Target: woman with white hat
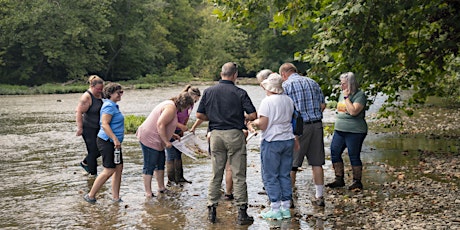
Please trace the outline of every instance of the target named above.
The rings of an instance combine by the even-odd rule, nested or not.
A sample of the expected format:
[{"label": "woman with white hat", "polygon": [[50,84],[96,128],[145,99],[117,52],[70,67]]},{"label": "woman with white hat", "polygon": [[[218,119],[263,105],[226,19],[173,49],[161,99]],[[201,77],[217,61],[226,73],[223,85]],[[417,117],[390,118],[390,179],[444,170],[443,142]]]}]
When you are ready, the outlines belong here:
[{"label": "woman with white hat", "polygon": [[283,94],[282,77],[276,73],[271,73],[266,80],[262,81],[261,86],[265,89],[267,96],[261,102],[258,113],[258,118],[251,123],[262,130],[261,139],[261,162],[263,183],[271,204],[271,210],[260,215],[265,219],[276,219],[278,220],[291,217],[289,208],[292,195],[290,173],[292,165],[292,155],[294,150],[295,140],[291,122],[294,109],[294,104],[292,100],[289,96]]}]

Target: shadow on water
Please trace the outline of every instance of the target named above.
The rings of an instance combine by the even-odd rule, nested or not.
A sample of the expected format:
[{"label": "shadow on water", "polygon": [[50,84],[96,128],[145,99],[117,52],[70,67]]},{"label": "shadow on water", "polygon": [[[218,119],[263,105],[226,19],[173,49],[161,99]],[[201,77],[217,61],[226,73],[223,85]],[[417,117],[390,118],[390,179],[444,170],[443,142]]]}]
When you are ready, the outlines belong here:
[{"label": "shadow on water", "polygon": [[[346,211],[347,207],[337,207],[326,199],[326,207],[321,209],[313,207],[310,200],[313,196],[314,187],[310,168],[304,164],[304,170],[298,174],[295,207],[292,211],[293,219],[278,221],[266,221],[256,216],[268,207],[268,199],[263,193],[260,170],[259,139],[254,137],[248,144],[248,172],[249,214],[255,217],[254,225],[240,227],[236,223],[237,211],[232,202],[222,200],[217,209],[217,224],[208,224],[206,202],[208,182],[211,171],[209,159],[194,160],[184,157],[185,176],[194,182],[180,187],[171,187],[177,194],[173,196],[161,196],[148,200],[144,196],[142,177],[142,154],[136,138],[133,134],[127,134],[124,143],[124,166],[121,190],[123,202],[118,204],[111,201],[110,188],[110,179],[97,195],[98,202],[94,205],[86,203],[82,197],[91,187],[94,180],[85,175],[79,165],[85,154],[83,139],[75,136],[74,109],[80,95],[76,94],[60,95],[0,96],[0,144],[1,166],[0,229],[36,228],[45,229],[51,228],[94,229],[301,229],[331,229],[334,225],[328,217]],[[369,187],[368,192],[378,194],[379,186],[390,179],[382,165],[398,165],[415,164],[419,149],[446,150],[447,146],[458,149],[458,143],[441,140],[427,140],[423,137],[409,138],[394,135],[370,133],[366,139],[363,154],[365,165],[364,184]],[[119,105],[123,113],[147,116],[156,104],[175,95],[181,88],[174,87],[165,89],[126,91]],[[258,86],[241,86],[248,91],[257,107],[265,95]],[[324,167],[326,182],[333,179],[333,170],[329,159]],[[325,114],[325,122],[332,122],[333,113],[328,110]],[[330,137],[326,137],[326,152],[329,157]],[[196,134],[204,137],[206,127],[201,127]],[[343,191],[346,197],[360,196]],[[353,219],[346,223],[353,227]],[[380,194],[384,200],[386,194]],[[191,120],[195,120],[193,114]]]}]

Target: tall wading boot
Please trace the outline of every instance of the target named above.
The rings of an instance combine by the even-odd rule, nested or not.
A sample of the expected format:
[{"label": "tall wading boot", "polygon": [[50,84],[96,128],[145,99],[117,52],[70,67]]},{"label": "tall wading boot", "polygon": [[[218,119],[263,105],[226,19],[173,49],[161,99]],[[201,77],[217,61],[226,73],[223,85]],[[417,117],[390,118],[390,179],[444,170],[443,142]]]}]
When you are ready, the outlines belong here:
[{"label": "tall wading boot", "polygon": [[174,161],[166,161],[166,165],[167,175],[168,179],[167,186],[173,186],[175,182],[176,183],[177,183],[175,173],[175,168]]},{"label": "tall wading boot", "polygon": [[361,190],[363,189],[363,185],[361,181],[362,175],[362,166],[352,166],[353,176],[353,184],[348,187],[349,190]]},{"label": "tall wading boot", "polygon": [[331,183],[326,184],[326,187],[335,188],[343,187],[345,186],[344,177],[344,166],[343,162],[336,162],[338,163],[333,163],[333,167],[335,172],[335,181]]},{"label": "tall wading boot", "polygon": [[249,216],[248,217],[247,210],[247,205],[243,205],[238,207],[238,218],[237,223],[240,225],[249,225],[253,223],[254,221],[253,217]]},{"label": "tall wading boot", "polygon": [[183,170],[182,159],[176,159],[174,160],[175,174],[176,182],[179,183],[192,183],[192,182],[184,178],[183,174]]},{"label": "tall wading boot", "polygon": [[216,223],[216,206],[212,205],[213,206],[208,206],[208,220],[212,223]]}]

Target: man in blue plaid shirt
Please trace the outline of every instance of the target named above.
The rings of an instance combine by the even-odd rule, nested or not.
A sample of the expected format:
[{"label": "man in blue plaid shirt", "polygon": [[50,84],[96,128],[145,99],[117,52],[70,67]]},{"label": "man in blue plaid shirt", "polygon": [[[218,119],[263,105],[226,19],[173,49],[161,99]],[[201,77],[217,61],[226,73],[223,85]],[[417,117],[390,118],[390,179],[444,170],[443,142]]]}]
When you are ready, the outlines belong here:
[{"label": "man in blue plaid shirt", "polygon": [[294,152],[293,159],[293,165],[291,173],[292,186],[295,186],[296,175],[298,168],[302,166],[304,158],[307,157],[308,164],[312,166],[313,178],[315,186],[315,198],[312,203],[318,206],[325,206],[323,195],[324,185],[324,174],[322,166],[325,164],[325,157],[322,120],[325,107],[325,99],[319,84],[309,77],[303,77],[297,73],[297,68],[291,63],[285,63],[279,67],[279,73],[283,78],[283,88],[286,94],[294,101],[295,109],[301,112],[304,123],[303,135],[298,137],[300,147],[300,151]]}]

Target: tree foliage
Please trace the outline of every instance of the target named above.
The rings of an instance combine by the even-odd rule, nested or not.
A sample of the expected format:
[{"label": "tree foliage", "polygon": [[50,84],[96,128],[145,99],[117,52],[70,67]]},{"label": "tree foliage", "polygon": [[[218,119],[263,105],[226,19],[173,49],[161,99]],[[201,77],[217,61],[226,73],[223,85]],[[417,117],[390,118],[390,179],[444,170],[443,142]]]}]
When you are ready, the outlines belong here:
[{"label": "tree foliage", "polygon": [[[224,62],[235,61],[240,63],[242,59],[247,59],[246,54],[247,36],[233,27],[230,22],[218,22],[205,25],[213,28],[202,28],[205,21],[216,20],[209,11],[210,3],[193,0],[176,0],[172,1],[156,0],[82,0],[78,1],[62,0],[51,1],[47,0],[21,1],[11,0],[0,0],[0,27],[2,31],[0,38],[0,83],[13,84],[38,85],[50,82],[63,82],[79,79],[90,74],[97,74],[110,81],[137,79],[148,76],[160,81],[172,77],[176,74],[186,74],[192,70],[198,72],[196,64],[207,63],[215,57],[198,61],[202,56],[202,50],[196,50],[201,46],[196,42],[207,43],[210,48],[214,45],[208,41],[216,41],[216,37],[220,37],[225,46],[214,47],[215,54],[223,54],[209,69],[218,70]],[[207,74],[206,79],[213,76]],[[211,30],[215,34],[208,34]]]},{"label": "tree foliage", "polygon": [[[297,34],[310,30],[314,31],[311,38],[305,38],[303,46],[295,55],[295,59],[309,64],[308,75],[320,80],[324,90],[329,92],[333,90],[333,86],[341,72],[352,71],[356,73],[363,88],[373,97],[379,92],[385,93],[388,97],[387,105],[383,109],[396,106],[410,114],[412,105],[424,102],[427,97],[432,95],[447,96],[460,102],[458,56],[460,28],[459,19],[460,2],[453,0],[391,0],[387,1],[375,0],[371,1],[357,0],[352,1],[308,0],[289,1],[285,0],[268,0],[264,1],[246,0],[214,0],[221,10],[217,15],[232,21],[236,24],[252,26],[254,20],[258,18],[261,12],[273,14],[270,24],[271,28],[281,29],[285,35]],[[410,98],[401,98],[401,92],[411,91]]]}]

